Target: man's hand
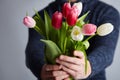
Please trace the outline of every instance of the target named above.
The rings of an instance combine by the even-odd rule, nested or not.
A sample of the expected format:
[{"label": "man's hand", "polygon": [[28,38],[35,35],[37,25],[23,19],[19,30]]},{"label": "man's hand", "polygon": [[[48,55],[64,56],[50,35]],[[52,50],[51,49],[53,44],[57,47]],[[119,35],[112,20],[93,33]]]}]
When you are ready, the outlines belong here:
[{"label": "man's hand", "polygon": [[61,70],[62,67],[58,65],[49,65],[45,64],[42,69],[41,74],[41,76],[42,80],[67,80],[69,76],[65,71]]},{"label": "man's hand", "polygon": [[56,58],[56,62],[60,64],[61,66],[62,64],[62,69],[68,73],[75,79],[84,79],[88,77],[91,73],[91,67],[89,61],[87,63],[88,67],[87,68],[87,72],[85,75],[85,59],[84,54],[80,51],[74,51],[73,55],[74,53],[74,56],[77,56],[75,57],[71,57],[62,55],[57,59]]}]

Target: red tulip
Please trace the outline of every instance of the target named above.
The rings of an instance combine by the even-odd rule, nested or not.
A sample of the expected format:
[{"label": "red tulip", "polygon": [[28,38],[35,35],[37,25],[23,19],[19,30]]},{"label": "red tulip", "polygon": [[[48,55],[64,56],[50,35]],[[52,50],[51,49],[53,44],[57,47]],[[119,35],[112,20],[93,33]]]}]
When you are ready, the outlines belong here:
[{"label": "red tulip", "polygon": [[73,26],[76,24],[78,16],[77,12],[75,10],[71,10],[68,15],[66,20],[67,20],[68,25]]},{"label": "red tulip", "polygon": [[97,26],[93,24],[85,24],[82,29],[83,34],[86,35],[94,35],[96,31]]},{"label": "red tulip", "polygon": [[52,26],[56,29],[60,29],[62,24],[62,17],[63,17],[61,12],[56,11],[53,15],[52,18]]},{"label": "red tulip", "polygon": [[69,2],[66,3],[65,2],[62,8],[62,12],[64,17],[66,18],[71,9],[71,6]]}]

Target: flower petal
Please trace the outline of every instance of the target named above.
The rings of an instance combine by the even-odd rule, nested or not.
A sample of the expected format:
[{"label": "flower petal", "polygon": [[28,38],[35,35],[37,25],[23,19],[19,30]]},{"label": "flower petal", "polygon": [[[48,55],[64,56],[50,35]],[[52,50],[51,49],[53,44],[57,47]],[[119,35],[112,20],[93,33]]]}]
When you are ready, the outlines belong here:
[{"label": "flower petal", "polygon": [[52,18],[52,26],[56,29],[60,29],[62,25],[62,17],[63,17],[61,12],[56,11],[53,15]]},{"label": "flower petal", "polygon": [[97,26],[93,24],[85,24],[82,29],[83,34],[86,35],[94,35],[96,31]]},{"label": "flower petal", "polygon": [[74,26],[72,31],[71,34],[72,39],[76,41],[82,41],[84,36],[83,35],[81,32],[81,31],[80,27],[76,26]]},{"label": "flower petal", "polygon": [[31,17],[30,16],[26,16],[25,18],[24,16],[23,23],[23,24],[29,28],[34,28],[36,24],[35,20]]},{"label": "flower petal", "polygon": [[111,23],[107,23],[100,25],[97,30],[97,34],[100,36],[105,36],[109,34],[113,31],[114,27]]},{"label": "flower petal", "polygon": [[83,6],[81,2],[77,2],[79,3],[74,3],[74,6],[73,4],[72,9],[75,9],[77,12],[78,17],[81,13],[82,9]]}]

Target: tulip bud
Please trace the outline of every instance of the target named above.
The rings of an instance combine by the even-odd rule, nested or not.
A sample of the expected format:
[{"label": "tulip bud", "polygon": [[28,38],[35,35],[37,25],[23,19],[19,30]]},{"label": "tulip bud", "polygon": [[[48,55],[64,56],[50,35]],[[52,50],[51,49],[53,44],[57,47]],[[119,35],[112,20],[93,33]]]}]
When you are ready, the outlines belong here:
[{"label": "tulip bud", "polygon": [[24,25],[28,27],[29,28],[34,28],[36,24],[35,20],[31,17],[29,16],[25,16],[27,17],[24,17],[23,21]]},{"label": "tulip bud", "polygon": [[72,9],[74,9],[77,13],[78,17],[81,13],[82,9],[82,3],[80,2],[76,3],[74,3],[73,7],[72,5]]},{"label": "tulip bud", "polygon": [[82,29],[82,33],[85,35],[94,35],[96,31],[97,26],[93,24],[85,24]]},{"label": "tulip bud", "polygon": [[114,27],[111,23],[107,23],[100,25],[97,30],[97,34],[100,36],[105,36],[109,34],[113,31]]},{"label": "tulip bud", "polygon": [[62,13],[57,11],[53,14],[52,19],[52,26],[56,29],[60,29],[62,24]]},{"label": "tulip bud", "polygon": [[77,15],[76,11],[72,10],[71,10],[68,15],[66,20],[67,20],[68,25],[70,26],[74,26],[76,24],[78,16]]},{"label": "tulip bud", "polygon": [[67,2],[66,4],[65,2],[62,8],[62,12],[64,17],[66,18],[71,9],[71,7],[70,3]]}]

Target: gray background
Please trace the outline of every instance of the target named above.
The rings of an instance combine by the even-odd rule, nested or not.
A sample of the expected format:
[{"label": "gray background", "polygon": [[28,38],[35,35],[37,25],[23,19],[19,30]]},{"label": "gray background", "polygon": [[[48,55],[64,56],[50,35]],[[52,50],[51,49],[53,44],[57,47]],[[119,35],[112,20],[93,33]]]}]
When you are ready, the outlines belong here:
[{"label": "gray background", "polygon": [[[27,45],[27,40],[28,36],[27,29],[22,23],[22,20],[26,13],[27,11],[31,17],[34,13],[33,8],[36,8],[37,10],[41,9],[46,6],[49,2],[54,1],[52,0],[16,0],[0,0],[0,80],[36,80],[36,79],[28,69],[26,68],[25,63],[25,52],[24,54],[26,43]],[[120,39],[119,39],[115,54],[114,60],[113,64],[109,67],[107,69],[107,79],[110,80],[120,80],[120,70],[119,72],[120,65],[119,60],[120,62],[120,43]],[[120,8],[119,6],[120,0],[103,0],[106,2],[112,5],[118,9],[120,12]]]}]

